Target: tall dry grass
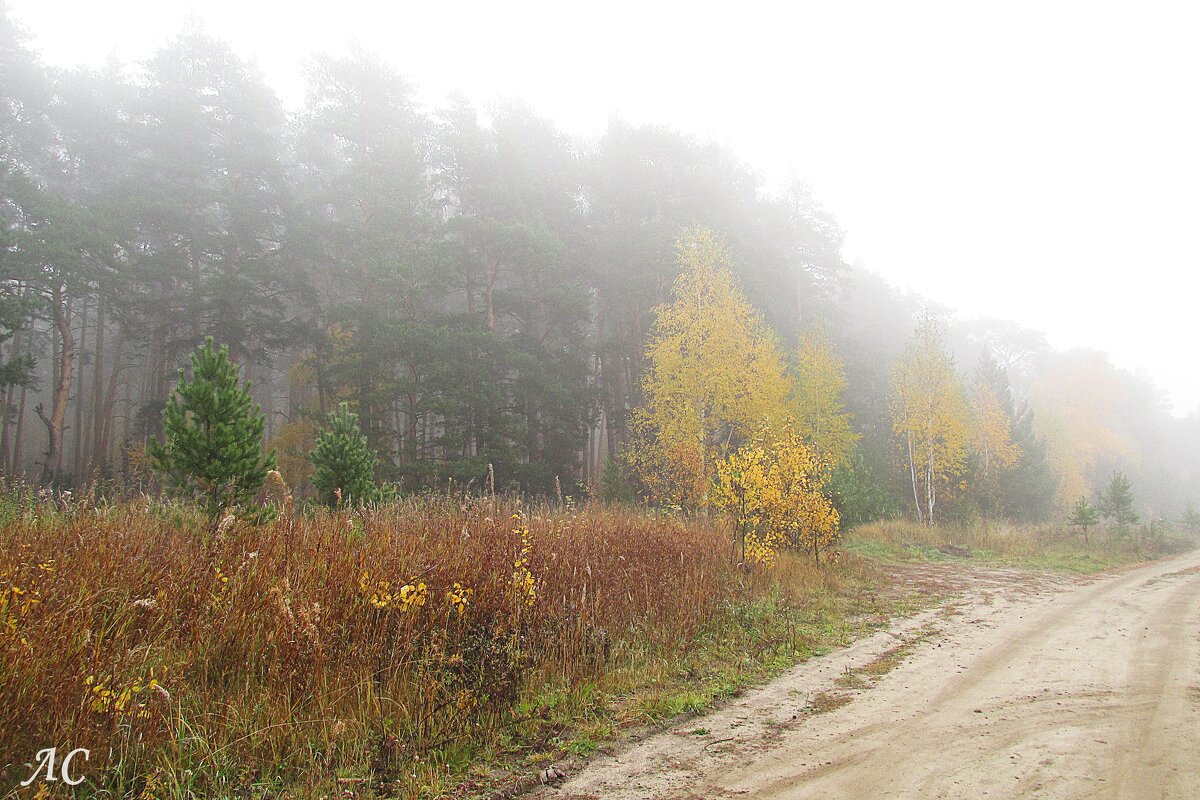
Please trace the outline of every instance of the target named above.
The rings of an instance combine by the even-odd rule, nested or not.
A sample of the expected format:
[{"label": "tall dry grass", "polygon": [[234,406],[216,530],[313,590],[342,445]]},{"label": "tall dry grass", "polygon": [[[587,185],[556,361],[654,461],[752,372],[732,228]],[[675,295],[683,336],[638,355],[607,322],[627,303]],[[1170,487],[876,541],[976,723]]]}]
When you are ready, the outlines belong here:
[{"label": "tall dry grass", "polygon": [[707,521],[686,521],[603,507],[553,512],[500,500],[408,500],[374,511],[286,516],[263,528],[230,529],[210,538],[202,520],[180,507],[146,502],[109,507],[36,505],[0,515],[0,745],[0,789],[28,776],[26,764],[41,747],[89,748],[88,787],[111,796],[217,796],[250,786],[316,786],[343,776],[369,774],[381,792],[505,736],[539,685],[579,685],[644,654],[683,646],[719,609],[768,591],[768,579],[739,570],[730,557],[728,532]]}]

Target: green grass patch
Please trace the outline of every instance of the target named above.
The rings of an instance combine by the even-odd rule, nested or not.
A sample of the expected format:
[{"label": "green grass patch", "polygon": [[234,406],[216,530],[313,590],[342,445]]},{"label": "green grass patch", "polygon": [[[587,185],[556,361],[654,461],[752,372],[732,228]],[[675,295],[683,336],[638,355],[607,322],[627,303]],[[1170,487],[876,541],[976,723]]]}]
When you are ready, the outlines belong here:
[{"label": "green grass patch", "polygon": [[990,523],[967,527],[943,526],[927,527],[908,522],[890,521],[861,526],[850,533],[845,540],[845,549],[860,556],[886,563],[960,563],[1089,574],[1179,552],[1194,547],[1196,543],[1180,535],[1150,535],[1144,532],[1118,533],[1114,531],[1095,531],[1087,543],[1073,530],[1052,526],[1015,526],[1002,523]]}]

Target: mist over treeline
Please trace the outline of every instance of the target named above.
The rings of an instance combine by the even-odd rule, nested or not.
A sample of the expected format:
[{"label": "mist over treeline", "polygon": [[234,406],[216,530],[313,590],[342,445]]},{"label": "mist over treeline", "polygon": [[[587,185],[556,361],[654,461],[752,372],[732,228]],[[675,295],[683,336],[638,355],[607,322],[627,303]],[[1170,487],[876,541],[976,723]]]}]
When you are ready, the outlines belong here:
[{"label": "mist over treeline", "polygon": [[[187,30],[136,69],[114,63],[99,71],[61,71],[44,67],[0,5],[0,260],[0,472],[60,486],[150,486],[145,442],[161,433],[162,410],[190,353],[208,336],[229,347],[266,415],[266,445],[278,451],[282,475],[297,492],[308,492],[310,450],[323,419],[341,401],[350,402],[381,461],[379,477],[409,489],[482,486],[491,469],[497,489],[574,494],[585,488],[615,497],[636,497],[637,482],[620,466],[641,388],[655,308],[671,300],[680,232],[702,225],[726,241],[738,284],[793,360],[803,333],[818,329],[844,367],[844,401],[859,439],[833,484],[846,521],[909,513],[914,500],[892,420],[893,369],[929,304],[842,260],[840,227],[803,185],[771,186],[732,152],[672,129],[613,120],[599,137],[581,144],[520,102],[479,110],[459,96],[429,110],[415,103],[415,88],[376,55],[360,51],[312,58],[306,105],[291,115],[255,68],[201,30]],[[1042,335],[999,320],[961,321],[936,308],[963,387],[984,383],[994,389],[1020,456],[981,498],[966,490],[944,498],[944,514],[966,520],[985,512],[1033,522],[1055,517],[1078,496],[1098,492],[1115,470],[1130,476],[1141,515],[1177,518],[1200,491],[1200,418],[1173,419],[1150,381],[1115,368],[1100,352],[1051,350]],[[981,274],[980,287],[1007,278]]]}]

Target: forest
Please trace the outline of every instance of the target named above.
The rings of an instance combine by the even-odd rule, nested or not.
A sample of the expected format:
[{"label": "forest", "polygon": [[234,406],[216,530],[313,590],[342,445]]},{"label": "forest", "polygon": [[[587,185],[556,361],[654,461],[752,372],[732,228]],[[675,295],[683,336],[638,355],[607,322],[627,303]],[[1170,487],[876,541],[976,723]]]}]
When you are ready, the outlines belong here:
[{"label": "forest", "polygon": [[[147,63],[65,73],[42,66],[12,19],[3,19],[3,193],[2,365],[0,471],[57,487],[152,487],[145,443],[161,432],[162,411],[189,354],[209,336],[229,347],[265,416],[265,445],[277,451],[282,475],[301,497],[311,493],[309,455],[322,420],[340,401],[350,402],[379,461],[378,478],[409,491],[455,484],[479,487],[490,473],[496,488],[537,494],[593,492],[619,498],[646,493],[623,459],[631,441],[631,412],[643,405],[648,336],[679,272],[674,244],[687,229],[708,228],[727,244],[735,284],[771,330],[793,375],[832,358],[854,441],[832,481],[844,519],[852,521],[919,512],[893,421],[893,372],[923,313],[937,318],[957,391],[968,405],[962,437],[978,440],[982,412],[1019,454],[996,468],[972,446],[946,487],[943,509],[959,520],[986,514],[1046,521],[1120,472],[1132,478],[1144,517],[1178,519],[1200,483],[1198,420],[1172,418],[1150,380],[1115,368],[1101,352],[1052,350],[1040,334],[999,320],[968,320],[892,288],[879,274],[842,262],[839,226],[803,185],[769,186],[730,151],[668,128],[631,126],[615,118],[598,140],[574,141],[519,102],[479,111],[459,96],[432,110],[415,105],[413,87],[370,52],[312,58],[305,107],[289,114],[255,69],[200,28],[184,31]],[[826,348],[805,357],[805,336]]]}]

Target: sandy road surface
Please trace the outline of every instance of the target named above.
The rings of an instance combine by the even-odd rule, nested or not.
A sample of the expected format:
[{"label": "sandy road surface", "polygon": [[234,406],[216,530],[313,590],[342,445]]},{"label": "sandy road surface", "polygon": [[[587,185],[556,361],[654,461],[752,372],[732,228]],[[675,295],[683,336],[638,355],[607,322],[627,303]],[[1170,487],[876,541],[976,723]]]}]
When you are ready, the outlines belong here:
[{"label": "sandy road surface", "polygon": [[[1089,580],[1041,577],[1001,570],[974,570],[970,587],[956,604],[929,612],[830,655],[800,665],[776,681],[709,716],[698,718],[597,760],[558,789],[541,788],[538,797],[597,798],[1200,798],[1200,552]],[[891,671],[873,678],[869,666],[900,643],[903,661]]]}]

